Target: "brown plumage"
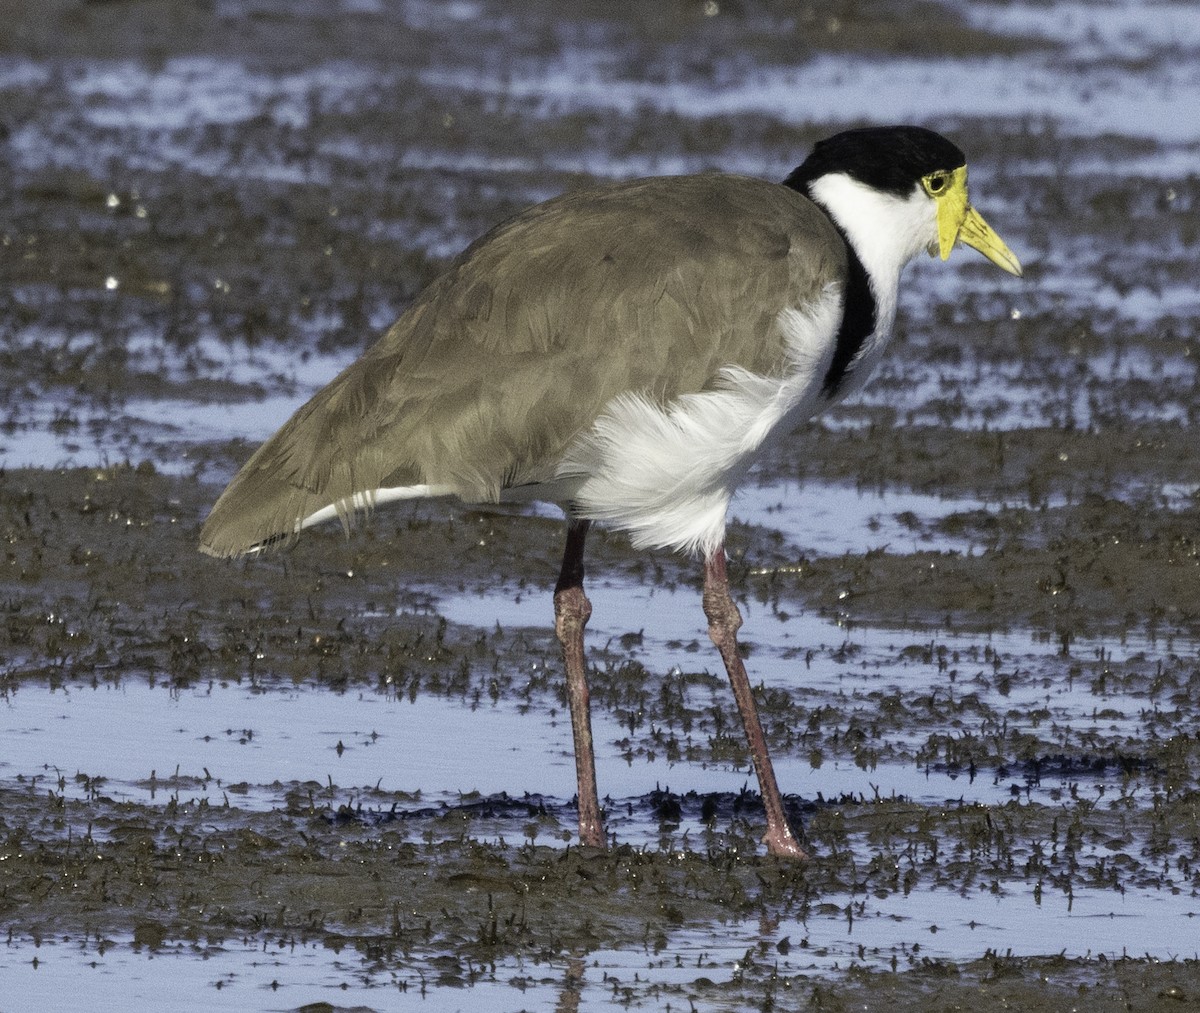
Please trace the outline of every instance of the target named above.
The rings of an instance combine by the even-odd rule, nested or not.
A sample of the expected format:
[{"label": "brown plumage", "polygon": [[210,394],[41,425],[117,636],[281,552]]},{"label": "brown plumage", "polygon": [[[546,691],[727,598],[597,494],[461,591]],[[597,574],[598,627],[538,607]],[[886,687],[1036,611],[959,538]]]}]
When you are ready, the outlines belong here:
[{"label": "brown plumage", "polygon": [[472,502],[514,497],[559,501],[569,515],[566,545],[554,597],[556,632],[562,646],[576,757],[580,844],[603,846],[605,835],[595,775],[584,630],[592,609],[584,591],[584,546],[589,524],[598,519],[627,531],[634,545],[686,549],[704,554],[703,611],[731,682],[763,799],[768,851],[797,859],[805,856],[787,818],[736,635],[742,620],[729,588],[723,539],[730,496],[769,440],[864,383],[892,335],[901,269],[920,252],[948,254],[960,239],[1017,276],[1020,262],[967,201],[965,156],[954,144],[924,128],[900,126],[849,131],[822,142],[782,186],[737,176],[713,175],[652,179],[581,191],[537,206],[498,227],[467,249],[366,354],[303,407],[239,472],[203,526],[202,547],[216,556],[236,555],[295,534],[302,526],[382,500],[452,493]]},{"label": "brown plumage", "polygon": [[216,503],[202,530],[201,547],[214,556],[234,556],[296,532],[299,521],[324,507],[379,488],[416,485],[442,486],[471,502],[495,502],[505,488],[551,481],[565,451],[620,393],[638,392],[660,402],[710,387],[722,367],[736,366],[767,375],[781,370],[785,349],[775,321],[780,310],[810,300],[845,272],[845,248],[825,214],[797,191],[748,177],[710,174],[643,180],[583,190],[543,203],[501,224],[466,249],[367,352],[316,395],[253,455]]}]

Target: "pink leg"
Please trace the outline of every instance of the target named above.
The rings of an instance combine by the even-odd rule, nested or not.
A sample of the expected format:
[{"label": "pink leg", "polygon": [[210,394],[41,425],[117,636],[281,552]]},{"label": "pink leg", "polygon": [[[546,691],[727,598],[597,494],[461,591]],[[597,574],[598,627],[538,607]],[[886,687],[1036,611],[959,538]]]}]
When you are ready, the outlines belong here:
[{"label": "pink leg", "polygon": [[724,662],[744,725],[749,749],[758,778],[767,820],[767,830],[763,840],[771,854],[802,859],[809,858],[795,838],[789,826],[746,670],[738,651],[737,632],[743,622],[738,609],[729,593],[725,552],[722,543],[706,561],[703,607],[709,622],[709,633]]},{"label": "pink leg", "polygon": [[598,798],[584,647],[584,629],[593,609],[583,590],[584,565],[583,560],[584,544],[590,521],[570,519],[562,566],[554,595],[557,636],[562,646],[573,732],[578,784],[579,840],[582,845],[600,847],[606,844]]}]

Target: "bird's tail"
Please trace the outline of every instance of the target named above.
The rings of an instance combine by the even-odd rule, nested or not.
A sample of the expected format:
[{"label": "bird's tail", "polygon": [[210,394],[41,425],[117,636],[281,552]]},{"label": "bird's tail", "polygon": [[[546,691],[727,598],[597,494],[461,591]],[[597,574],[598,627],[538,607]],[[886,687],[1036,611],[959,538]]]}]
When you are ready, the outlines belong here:
[{"label": "bird's tail", "polygon": [[409,468],[404,468],[377,438],[377,424],[363,408],[360,386],[366,369],[357,363],[307,403],[247,461],[215,503],[201,530],[200,547],[203,552],[220,557],[238,556],[292,540],[304,526],[330,516],[339,516],[348,529],[355,510],[371,506],[384,479],[392,473],[400,483],[415,484],[420,478]]}]

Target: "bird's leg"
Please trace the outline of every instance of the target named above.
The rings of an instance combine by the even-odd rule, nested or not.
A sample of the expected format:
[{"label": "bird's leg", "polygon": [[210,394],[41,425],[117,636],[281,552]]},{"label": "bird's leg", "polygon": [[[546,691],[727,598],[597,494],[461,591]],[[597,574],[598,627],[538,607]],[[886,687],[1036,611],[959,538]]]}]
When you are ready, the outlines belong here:
[{"label": "bird's leg", "polygon": [[740,613],[729,592],[724,545],[722,544],[706,559],[703,607],[709,622],[709,635],[723,659],[743,722],[750,752],[759,782],[767,820],[767,830],[763,840],[771,854],[802,859],[808,857],[795,838],[788,823],[748,677],[738,649],[737,632],[743,622]]},{"label": "bird's leg", "polygon": [[579,837],[581,845],[603,847],[605,839],[598,798],[584,647],[584,630],[592,610],[583,588],[584,569],[583,560],[584,544],[590,521],[573,519],[569,520],[562,566],[554,595],[556,633],[562,647],[573,733],[578,785]]}]

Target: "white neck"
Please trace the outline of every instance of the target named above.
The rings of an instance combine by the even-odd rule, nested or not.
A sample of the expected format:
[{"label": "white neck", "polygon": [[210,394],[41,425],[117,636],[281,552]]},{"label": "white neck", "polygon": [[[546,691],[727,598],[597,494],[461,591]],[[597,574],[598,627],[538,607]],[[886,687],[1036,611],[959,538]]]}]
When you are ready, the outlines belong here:
[{"label": "white neck", "polygon": [[919,253],[928,250],[937,239],[936,206],[918,184],[907,199],[880,192],[843,173],[834,173],[817,178],[810,186],[811,197],[825,209],[844,232],[866,270],[876,302],[876,336],[883,339],[890,335],[895,316],[899,277],[904,266]]}]

